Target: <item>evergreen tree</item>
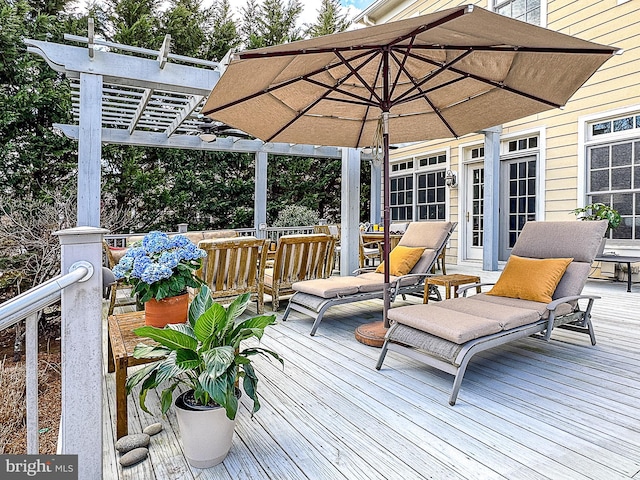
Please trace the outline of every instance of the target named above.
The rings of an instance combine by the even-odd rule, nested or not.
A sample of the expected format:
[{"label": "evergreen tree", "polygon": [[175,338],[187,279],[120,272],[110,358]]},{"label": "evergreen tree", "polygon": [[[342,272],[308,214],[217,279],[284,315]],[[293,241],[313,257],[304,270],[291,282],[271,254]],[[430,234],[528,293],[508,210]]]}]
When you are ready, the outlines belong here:
[{"label": "evergreen tree", "polygon": [[163,35],[167,34],[171,35],[171,51],[181,55],[195,57],[201,53],[201,49],[205,39],[205,33],[204,29],[205,19],[205,12],[201,11],[199,7],[199,2],[195,0],[173,0],[169,8],[162,15],[162,22],[161,31]]},{"label": "evergreen tree", "polygon": [[152,49],[159,49],[164,39],[164,33],[160,32],[161,20],[161,15],[159,11],[161,0],[106,0],[112,34],[110,39],[116,43]]},{"label": "evergreen tree", "polygon": [[300,30],[297,26],[297,20],[302,10],[302,6],[299,0],[291,0],[286,4],[281,0],[265,0],[259,5],[253,0],[249,0],[243,11],[243,16],[241,33],[246,48],[251,49],[277,45],[298,40],[302,38]]},{"label": "evergreen tree", "polygon": [[311,37],[316,37],[340,32],[346,30],[350,24],[347,13],[343,13],[343,9],[339,0],[323,0],[315,23],[311,25],[307,25],[306,33]]},{"label": "evergreen tree", "polygon": [[229,0],[214,0],[213,4],[207,11],[206,15],[208,19],[205,31],[207,37],[203,46],[202,53],[202,58],[215,61],[220,61],[229,50],[237,48],[241,42],[240,34],[232,16]]},{"label": "evergreen tree", "polygon": [[40,4],[32,5],[23,0],[12,2],[1,0],[0,10],[0,156],[3,165],[0,171],[0,194],[12,198],[42,198],[48,196],[45,192],[59,189],[62,184],[73,182],[77,159],[77,149],[73,142],[55,133],[52,128],[52,123],[70,123],[71,100],[68,83],[38,56],[27,52],[23,38],[42,40],[62,41],[62,32],[54,14],[65,17],[62,13],[54,11],[54,7],[63,9],[68,2],[55,2],[48,6],[48,14],[39,13]]}]

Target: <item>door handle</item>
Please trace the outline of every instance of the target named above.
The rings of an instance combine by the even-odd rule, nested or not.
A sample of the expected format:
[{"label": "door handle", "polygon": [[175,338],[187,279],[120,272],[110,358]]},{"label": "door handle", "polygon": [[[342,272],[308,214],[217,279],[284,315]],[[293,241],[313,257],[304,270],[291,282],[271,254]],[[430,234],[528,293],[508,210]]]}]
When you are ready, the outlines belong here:
[{"label": "door handle", "polygon": [[466,220],[468,223],[470,219],[470,215],[468,211],[466,213]]}]

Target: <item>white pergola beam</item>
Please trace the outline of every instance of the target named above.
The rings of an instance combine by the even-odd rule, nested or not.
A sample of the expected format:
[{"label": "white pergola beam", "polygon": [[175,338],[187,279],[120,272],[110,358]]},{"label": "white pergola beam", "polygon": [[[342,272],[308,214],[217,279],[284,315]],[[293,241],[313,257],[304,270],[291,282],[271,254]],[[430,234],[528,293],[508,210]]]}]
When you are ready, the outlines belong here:
[{"label": "white pergola beam", "polygon": [[[102,141],[106,143],[155,147],[218,151],[245,153],[263,152],[275,155],[332,158],[342,158],[341,148],[307,145],[291,145],[287,143],[265,143],[260,140],[252,140],[238,139],[234,137],[219,138],[210,143],[204,142],[196,135],[175,135],[169,138],[162,132],[157,133],[153,132],[136,131],[130,136],[127,130],[119,129],[106,129],[102,128]],[[79,140],[79,126],[64,124],[54,124],[54,127],[59,129],[69,138]]]},{"label": "white pergola beam", "polygon": [[28,39],[24,41],[28,46],[28,51],[42,56],[54,70],[64,73],[71,78],[77,78],[82,73],[89,73],[103,76],[103,82],[107,84],[114,84],[180,93],[208,96],[221,75],[215,70],[172,63],[168,63],[161,69],[157,59],[150,59],[95,50],[94,58],[90,59],[85,48]]}]

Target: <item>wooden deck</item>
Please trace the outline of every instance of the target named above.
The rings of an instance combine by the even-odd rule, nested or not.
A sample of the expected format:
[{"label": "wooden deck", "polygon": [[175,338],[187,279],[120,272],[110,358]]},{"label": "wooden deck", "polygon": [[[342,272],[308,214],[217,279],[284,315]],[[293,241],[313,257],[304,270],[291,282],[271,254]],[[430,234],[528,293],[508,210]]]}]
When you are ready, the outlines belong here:
[{"label": "wooden deck", "polygon": [[[286,361],[284,370],[265,359],[258,359],[256,369],[260,377],[261,410],[252,419],[243,401],[232,448],[224,463],[208,470],[190,469],[182,454],[175,414],[161,420],[165,429],[151,440],[149,460],[123,470],[118,464],[114,448],[114,374],[105,374],[104,479],[278,479],[451,479],[640,479],[640,284],[627,294],[624,282],[589,281],[584,292],[602,294],[592,313],[599,344],[592,348],[586,335],[556,330],[550,344],[531,337],[478,355],[470,364],[455,407],[447,405],[453,377],[391,352],[380,372],[373,369],[380,350],[357,343],[353,334],[356,325],[381,319],[381,301],[364,302],[330,309],[314,338],[310,336],[311,318],[296,316],[271,328],[262,344],[277,351]],[[140,432],[143,427],[159,420],[139,410],[137,396],[129,397],[130,433]],[[476,273],[486,282],[498,275],[467,267],[447,266],[448,273]],[[148,403],[157,405],[158,398],[149,393]]]}]

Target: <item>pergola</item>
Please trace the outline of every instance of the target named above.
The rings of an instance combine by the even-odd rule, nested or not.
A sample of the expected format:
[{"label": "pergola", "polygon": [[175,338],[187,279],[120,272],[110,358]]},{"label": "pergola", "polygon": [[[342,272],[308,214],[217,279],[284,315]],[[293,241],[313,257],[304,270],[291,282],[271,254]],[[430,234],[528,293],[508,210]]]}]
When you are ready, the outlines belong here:
[{"label": "pergola", "polygon": [[221,134],[213,142],[205,142],[199,136],[203,119],[200,113],[206,99],[225,68],[225,62],[212,62],[170,53],[170,36],[166,35],[162,48],[158,51],[123,45],[96,39],[90,21],[88,37],[65,35],[64,39],[84,46],[76,46],[26,39],[28,51],[42,56],[52,68],[66,76],[71,84],[73,124],[54,124],[67,137],[78,140],[78,225],[100,227],[101,148],[103,143],[185,149],[248,153],[255,154],[254,226],[258,236],[264,235],[266,223],[267,181],[267,159],[269,154],[342,159],[342,205],[341,210],[343,261],[341,269],[344,275],[357,267],[360,179],[360,161],[372,160],[371,197],[371,221],[378,222],[380,218],[381,161],[356,149],[282,143],[266,143],[260,140]]}]

